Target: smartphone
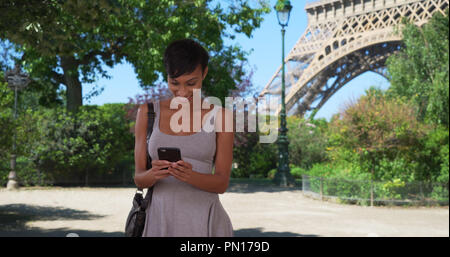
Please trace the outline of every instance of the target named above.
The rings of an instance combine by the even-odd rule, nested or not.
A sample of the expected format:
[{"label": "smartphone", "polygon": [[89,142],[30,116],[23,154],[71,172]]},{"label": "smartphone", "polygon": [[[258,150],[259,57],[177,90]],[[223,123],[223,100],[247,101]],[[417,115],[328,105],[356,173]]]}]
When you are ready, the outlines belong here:
[{"label": "smartphone", "polygon": [[[181,160],[181,153],[179,148],[173,147],[160,147],[157,149],[158,153],[159,160],[166,160],[170,162],[176,162],[180,160]],[[165,168],[163,169],[167,169],[169,168]]]}]

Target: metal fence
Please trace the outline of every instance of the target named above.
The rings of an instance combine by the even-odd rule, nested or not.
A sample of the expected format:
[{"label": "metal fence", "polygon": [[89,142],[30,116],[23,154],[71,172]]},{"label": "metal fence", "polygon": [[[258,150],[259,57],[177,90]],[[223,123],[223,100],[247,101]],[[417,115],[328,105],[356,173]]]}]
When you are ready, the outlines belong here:
[{"label": "metal fence", "polygon": [[338,178],[313,177],[305,175],[302,178],[302,189],[304,195],[323,200],[332,200],[344,203],[353,203],[372,206],[377,205],[449,205],[449,183],[413,182],[408,183],[397,181],[372,181],[350,180]]}]

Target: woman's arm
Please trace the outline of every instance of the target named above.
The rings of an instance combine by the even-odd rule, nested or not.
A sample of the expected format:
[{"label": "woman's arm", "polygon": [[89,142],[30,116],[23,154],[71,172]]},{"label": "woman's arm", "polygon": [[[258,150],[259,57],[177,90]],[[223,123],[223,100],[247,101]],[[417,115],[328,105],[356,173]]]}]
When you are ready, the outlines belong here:
[{"label": "woman's arm", "polygon": [[135,183],[138,188],[147,188],[151,186],[155,183],[156,179],[151,176],[148,176],[149,170],[146,170],[146,164],[147,160],[146,155],[147,154],[146,150],[147,144],[146,140],[147,126],[147,119],[148,121],[147,110],[148,112],[147,104],[141,104],[137,112],[135,127],[135,149],[134,153],[135,165],[135,175],[134,179]]},{"label": "woman's arm", "polygon": [[234,132],[225,132],[225,115],[233,115],[228,110],[222,109],[222,115],[218,115],[217,117],[222,118],[222,130],[216,130],[216,142],[216,147],[215,170],[214,174],[205,174],[191,170],[193,166],[188,163],[181,161],[178,162],[171,167],[169,167],[169,171],[177,178],[190,184],[202,190],[210,192],[222,194],[228,189],[229,181],[233,156]]}]

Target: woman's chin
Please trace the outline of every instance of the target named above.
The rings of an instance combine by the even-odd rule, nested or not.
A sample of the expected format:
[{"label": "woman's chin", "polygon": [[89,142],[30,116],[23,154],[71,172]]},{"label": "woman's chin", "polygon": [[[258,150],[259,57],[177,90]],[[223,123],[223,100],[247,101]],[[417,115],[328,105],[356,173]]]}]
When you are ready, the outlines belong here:
[{"label": "woman's chin", "polygon": [[178,103],[184,103],[188,102],[191,103],[193,102],[193,98],[191,97],[176,97],[172,100],[175,100],[177,104]]}]

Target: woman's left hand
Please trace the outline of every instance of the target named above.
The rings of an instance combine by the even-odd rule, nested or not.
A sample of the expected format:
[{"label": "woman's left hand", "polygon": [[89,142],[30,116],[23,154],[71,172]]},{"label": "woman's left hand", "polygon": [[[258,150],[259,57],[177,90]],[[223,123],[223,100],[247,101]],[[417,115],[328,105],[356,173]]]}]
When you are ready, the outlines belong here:
[{"label": "woman's left hand", "polygon": [[187,183],[190,178],[193,172],[191,164],[182,160],[180,160],[180,161],[172,163],[171,164],[168,169],[169,173],[175,177],[176,178]]}]

